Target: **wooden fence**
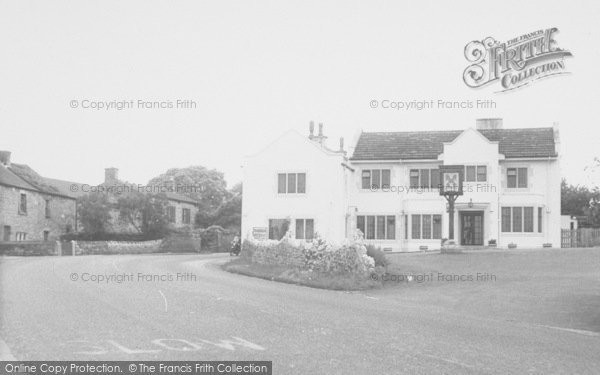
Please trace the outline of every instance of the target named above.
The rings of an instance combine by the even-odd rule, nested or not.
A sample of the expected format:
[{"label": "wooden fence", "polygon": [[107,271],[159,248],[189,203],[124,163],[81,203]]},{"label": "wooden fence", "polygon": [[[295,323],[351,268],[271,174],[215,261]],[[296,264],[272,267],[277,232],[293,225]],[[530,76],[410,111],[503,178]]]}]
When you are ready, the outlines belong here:
[{"label": "wooden fence", "polygon": [[561,234],[561,248],[584,247],[589,247],[600,246],[600,228],[580,228],[575,230],[562,229]]}]

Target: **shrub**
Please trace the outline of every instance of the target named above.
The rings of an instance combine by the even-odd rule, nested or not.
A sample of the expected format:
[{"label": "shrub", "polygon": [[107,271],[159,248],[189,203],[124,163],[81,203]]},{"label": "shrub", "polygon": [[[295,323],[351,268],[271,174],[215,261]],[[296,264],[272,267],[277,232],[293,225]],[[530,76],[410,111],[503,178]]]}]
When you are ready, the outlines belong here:
[{"label": "shrub", "polygon": [[389,265],[389,261],[386,256],[386,254],[382,251],[380,247],[376,247],[372,244],[368,244],[367,246],[366,244],[367,255],[372,258],[374,259],[374,263],[376,267],[380,266],[382,267],[386,267]]},{"label": "shrub", "polygon": [[365,246],[359,241],[351,241],[335,246],[321,238],[315,238],[311,243],[294,239],[288,234],[280,241],[269,240],[257,241],[250,239],[244,240],[241,256],[254,263],[269,265],[279,265],[312,272],[331,273],[350,273],[364,275],[368,275],[375,266],[374,259],[368,256]]}]

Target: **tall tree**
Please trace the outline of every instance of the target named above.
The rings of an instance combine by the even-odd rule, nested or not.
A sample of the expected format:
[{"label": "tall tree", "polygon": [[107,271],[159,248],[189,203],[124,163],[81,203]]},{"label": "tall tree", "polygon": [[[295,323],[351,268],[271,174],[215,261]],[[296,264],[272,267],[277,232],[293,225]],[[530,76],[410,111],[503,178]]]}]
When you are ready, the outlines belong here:
[{"label": "tall tree", "polygon": [[223,173],[214,169],[208,169],[202,166],[192,166],[185,168],[173,168],[168,170],[164,173],[150,180],[148,185],[154,185],[171,187],[175,192],[193,199],[199,202],[199,210],[205,215],[210,216],[218,209],[227,197],[226,183]]},{"label": "tall tree", "polygon": [[92,234],[105,233],[111,218],[110,214],[111,206],[106,194],[90,193],[78,199],[78,218],[83,228],[83,232]]},{"label": "tall tree", "polygon": [[166,212],[168,203],[166,196],[163,194],[147,194],[136,192],[130,192],[120,196],[117,203],[120,217],[129,223],[141,233],[150,236],[160,237],[167,232],[168,226],[168,220]]}]

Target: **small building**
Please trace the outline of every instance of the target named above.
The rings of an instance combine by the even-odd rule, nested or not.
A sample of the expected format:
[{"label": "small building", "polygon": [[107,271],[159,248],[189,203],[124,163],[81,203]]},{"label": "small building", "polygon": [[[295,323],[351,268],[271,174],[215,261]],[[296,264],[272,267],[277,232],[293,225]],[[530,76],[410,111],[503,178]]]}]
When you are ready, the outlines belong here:
[{"label": "small building", "polygon": [[13,241],[47,241],[56,240],[63,234],[77,231],[77,219],[76,198],[71,195],[66,194],[53,183],[54,180],[47,179],[41,176],[28,166],[24,164],[11,163],[11,151],[0,151],[0,226],[1,234],[0,241],[8,242]]}]

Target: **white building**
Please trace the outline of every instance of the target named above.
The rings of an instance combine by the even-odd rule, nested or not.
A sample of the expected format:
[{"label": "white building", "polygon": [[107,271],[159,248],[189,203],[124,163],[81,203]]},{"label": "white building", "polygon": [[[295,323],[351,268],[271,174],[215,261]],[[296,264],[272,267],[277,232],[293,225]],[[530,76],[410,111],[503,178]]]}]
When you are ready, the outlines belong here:
[{"label": "white building", "polygon": [[476,128],[456,131],[382,132],[361,132],[347,154],[343,149],[343,140],[338,151],[327,148],[321,124],[318,135],[314,135],[312,122],[309,136],[305,137],[294,131],[289,131],[257,154],[247,158],[244,167],[244,190],[242,216],[242,236],[278,239],[289,229],[298,238],[311,239],[316,231],[323,237],[334,241],[353,236],[357,228],[363,232],[367,241],[388,251],[414,251],[440,248],[441,239],[449,236],[449,217],[445,198],[439,195],[439,166],[444,165],[464,165],[464,195],[458,198],[455,206],[454,227],[455,241],[462,246],[485,246],[495,239],[499,248],[514,244],[521,248],[549,246],[560,247],[560,177],[558,151],[559,146],[558,129],[551,128],[503,129],[501,119],[483,119],[477,121]]}]

